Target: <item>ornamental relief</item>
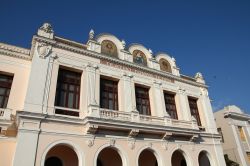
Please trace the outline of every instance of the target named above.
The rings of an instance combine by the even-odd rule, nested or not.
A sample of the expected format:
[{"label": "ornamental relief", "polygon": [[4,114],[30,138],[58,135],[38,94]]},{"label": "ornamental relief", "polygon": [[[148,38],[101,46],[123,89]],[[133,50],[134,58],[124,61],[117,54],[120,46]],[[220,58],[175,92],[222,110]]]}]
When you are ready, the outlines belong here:
[{"label": "ornamental relief", "polygon": [[51,51],[51,46],[47,45],[49,44],[43,43],[39,43],[37,47],[37,51],[38,53],[40,58],[44,59],[48,56]]},{"label": "ornamental relief", "polygon": [[171,67],[170,63],[166,60],[165,59],[161,59],[159,60],[160,68],[162,71],[170,72],[171,74]]},{"label": "ornamental relief", "polygon": [[116,57],[117,59],[118,55],[117,48],[115,44],[111,41],[107,40],[103,40],[105,41],[102,41],[101,48],[101,53],[114,57]]},{"label": "ornamental relief", "polygon": [[142,51],[138,50],[134,50],[136,51],[133,51],[133,62],[143,66],[147,66],[147,60],[145,55]]}]

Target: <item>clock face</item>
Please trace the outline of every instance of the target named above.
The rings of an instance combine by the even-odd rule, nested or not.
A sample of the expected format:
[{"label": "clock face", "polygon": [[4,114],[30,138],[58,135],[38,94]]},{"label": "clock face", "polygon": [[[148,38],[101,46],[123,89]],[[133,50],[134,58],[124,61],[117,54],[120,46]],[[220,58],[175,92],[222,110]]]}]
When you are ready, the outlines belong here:
[{"label": "clock face", "polygon": [[136,50],[133,52],[133,62],[139,64],[140,65],[147,66],[146,56],[145,55],[142,51]]},{"label": "clock face", "polygon": [[117,48],[114,43],[108,40],[104,40],[101,45],[101,52],[104,54],[109,55],[115,57],[119,56],[118,55],[117,52]]}]

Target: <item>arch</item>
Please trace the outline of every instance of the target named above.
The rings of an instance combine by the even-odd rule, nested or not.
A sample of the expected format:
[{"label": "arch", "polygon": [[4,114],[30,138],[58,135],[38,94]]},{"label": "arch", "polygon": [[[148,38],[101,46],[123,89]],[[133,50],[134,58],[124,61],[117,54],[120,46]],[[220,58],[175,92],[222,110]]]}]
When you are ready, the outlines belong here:
[{"label": "arch", "polygon": [[147,66],[147,59],[145,55],[142,51],[138,50],[134,50],[132,54],[133,56],[133,62],[143,66]]},{"label": "arch", "polygon": [[[137,159],[137,166],[140,166],[139,159],[140,161],[140,156],[142,153],[142,152],[146,150],[147,151],[151,152],[154,156],[156,158],[157,164],[157,166],[162,166],[162,161],[159,154],[158,154],[156,150],[149,146],[145,146],[143,147],[138,151],[136,159]],[[156,166],[156,165],[152,165],[155,166]]]},{"label": "arch", "polygon": [[162,58],[159,60],[160,69],[163,71],[172,73],[171,65],[170,64],[166,59]]},{"label": "arch", "polygon": [[[135,44],[131,44],[128,48],[128,50],[132,55],[134,51],[137,50],[141,51],[146,57],[147,63],[148,61],[148,60],[153,58],[152,54],[149,52],[149,50],[142,45],[141,44],[133,43]],[[148,65],[150,64],[146,64],[150,67],[152,67]]]},{"label": "arch", "polygon": [[205,150],[201,150],[199,153],[198,158],[198,162],[200,166],[213,166],[214,165],[211,155]]},{"label": "arch", "polygon": [[[50,156],[47,156],[52,149],[53,151],[53,148],[59,147],[63,147],[62,146],[68,150],[73,150],[70,152],[74,152],[76,156],[78,161],[78,165],[84,165],[82,166],[86,165],[84,164],[82,158],[83,160],[83,156],[81,148],[77,146],[73,143],[71,141],[65,140],[61,140],[54,142],[48,145],[42,155],[41,162],[41,166],[44,166],[45,164],[46,159],[50,158],[48,157]],[[53,154],[52,152],[50,157],[56,157],[62,160],[62,159],[57,156],[54,155],[56,150],[55,151],[55,148]],[[63,164],[63,166],[67,166],[65,165]]]},{"label": "arch", "polygon": [[96,41],[101,44],[104,40],[108,40],[112,42],[116,45],[118,51],[121,51],[119,50],[124,49],[122,42],[115,36],[111,34],[107,33],[102,33],[96,36]]},{"label": "arch", "polygon": [[[93,162],[94,164],[94,166],[99,166],[97,165],[98,159],[98,157],[101,152],[107,148],[111,149],[115,151],[119,154],[120,157],[122,162],[122,166],[128,166],[129,164],[128,158],[127,155],[126,155],[124,150],[122,150],[122,148],[116,145],[114,146],[109,145],[111,144],[105,144],[103,145],[96,151]],[[103,162],[99,160],[99,163],[101,163]]]},{"label": "arch", "polygon": [[192,164],[190,160],[189,159],[188,155],[182,150],[178,148],[176,149],[172,152],[171,161],[172,166],[192,166]]},{"label": "arch", "polygon": [[[169,62],[167,63],[171,66],[170,67],[169,71],[166,72],[172,71],[170,72],[173,73],[173,69],[176,68],[176,64],[175,59],[170,57],[168,54],[164,53],[157,53],[155,56],[156,59],[160,64],[161,65],[161,63],[160,61],[165,62]],[[160,65],[160,69],[161,67]]]},{"label": "arch", "polygon": [[118,58],[118,53],[116,45],[111,41],[109,40],[103,40],[101,44],[101,53],[114,57]]}]

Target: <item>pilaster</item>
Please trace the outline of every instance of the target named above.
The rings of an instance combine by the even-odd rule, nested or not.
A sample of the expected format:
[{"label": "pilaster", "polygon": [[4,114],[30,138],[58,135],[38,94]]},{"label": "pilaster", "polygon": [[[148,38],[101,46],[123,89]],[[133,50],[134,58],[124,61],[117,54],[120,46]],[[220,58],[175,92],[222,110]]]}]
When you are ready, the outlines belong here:
[{"label": "pilaster", "polygon": [[99,103],[97,99],[97,94],[99,85],[99,81],[96,80],[99,80],[100,75],[97,73],[98,67],[97,65],[89,63],[86,67],[87,85],[87,99],[88,113],[89,111],[88,115],[92,116],[99,117]]},{"label": "pilaster", "polygon": [[135,107],[135,102],[133,100],[133,85],[132,81],[133,75],[131,74],[124,73],[122,77],[123,79],[122,78],[123,83],[122,90],[121,94],[123,94],[122,97],[123,99],[122,100],[124,104],[123,105],[124,108],[122,109],[126,112],[130,112],[134,111],[134,110],[136,106]]},{"label": "pilaster", "polygon": [[[179,89],[176,95],[176,98],[178,102],[177,107],[178,111],[179,115],[178,113],[179,120],[184,120],[191,121],[192,119],[190,110],[189,105],[186,94],[186,90],[182,88],[179,88]],[[182,116],[179,116],[180,115]]]}]

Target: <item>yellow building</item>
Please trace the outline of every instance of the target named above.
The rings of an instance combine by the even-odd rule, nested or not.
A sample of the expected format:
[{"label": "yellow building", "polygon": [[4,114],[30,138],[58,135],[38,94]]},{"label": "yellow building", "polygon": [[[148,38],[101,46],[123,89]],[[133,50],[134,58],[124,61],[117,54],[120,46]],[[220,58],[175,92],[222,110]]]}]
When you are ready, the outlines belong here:
[{"label": "yellow building", "polygon": [[121,41],[113,35],[105,34],[95,35],[93,30],[90,31],[88,42],[84,44],[76,42],[56,36],[50,24],[46,23],[38,29],[37,34],[33,36],[31,50],[0,43],[0,125],[1,129],[0,142],[0,165],[29,166],[39,165],[54,166],[140,166],[199,166],[225,166],[220,140],[215,123],[206,85],[201,73],[197,73],[195,77],[190,77],[180,74],[174,58],[164,53],[153,54],[152,51],[139,44],[132,44],[127,47],[125,41]]}]

